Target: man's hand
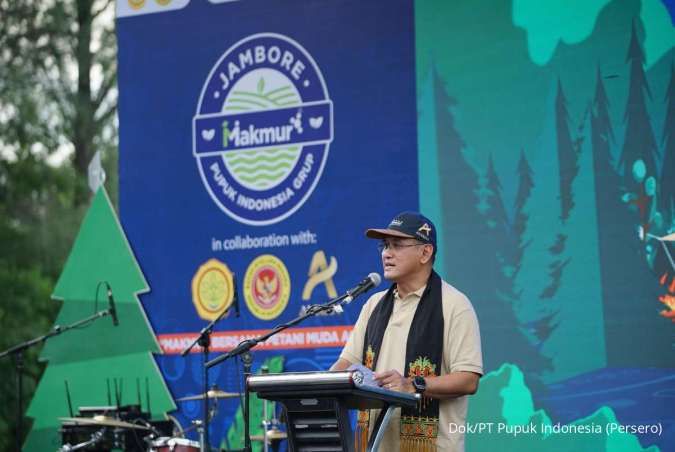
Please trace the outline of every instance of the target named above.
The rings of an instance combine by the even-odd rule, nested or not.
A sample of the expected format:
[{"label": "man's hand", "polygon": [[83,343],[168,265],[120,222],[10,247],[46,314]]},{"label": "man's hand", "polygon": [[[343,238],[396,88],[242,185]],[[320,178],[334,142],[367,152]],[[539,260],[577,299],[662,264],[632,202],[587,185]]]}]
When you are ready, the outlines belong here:
[{"label": "man's hand", "polygon": [[395,370],[387,370],[389,371],[375,373],[374,378],[380,386],[386,389],[395,391],[411,393],[415,393],[415,390],[410,380],[404,377],[398,372]]}]

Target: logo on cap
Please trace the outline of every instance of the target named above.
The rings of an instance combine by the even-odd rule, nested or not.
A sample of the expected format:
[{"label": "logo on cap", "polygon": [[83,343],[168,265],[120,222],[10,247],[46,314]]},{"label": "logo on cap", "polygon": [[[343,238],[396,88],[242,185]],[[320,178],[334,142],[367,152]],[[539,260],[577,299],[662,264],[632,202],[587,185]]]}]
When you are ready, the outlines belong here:
[{"label": "logo on cap", "polygon": [[422,233],[423,233],[428,239],[431,232],[431,227],[426,223],[424,223],[418,230],[417,232]]}]

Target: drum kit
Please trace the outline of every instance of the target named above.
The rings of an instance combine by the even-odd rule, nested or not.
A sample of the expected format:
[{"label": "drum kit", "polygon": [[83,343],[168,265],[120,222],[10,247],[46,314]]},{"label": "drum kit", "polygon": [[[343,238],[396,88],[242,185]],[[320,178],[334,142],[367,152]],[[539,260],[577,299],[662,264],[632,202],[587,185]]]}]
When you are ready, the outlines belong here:
[{"label": "drum kit", "polygon": [[[183,429],[175,418],[169,416],[169,421],[148,421],[149,413],[141,413],[137,406],[132,406],[133,415],[129,415],[129,407],[118,408],[112,406],[96,409],[81,407],[79,417],[61,417],[62,446],[58,452],[67,452],[80,450],[89,451],[109,451],[113,449],[120,449],[133,452],[199,452],[203,449],[200,442],[186,438],[186,434],[194,429],[203,434],[202,419],[194,420],[190,427]],[[282,440],[286,439],[286,433],[278,429],[279,422],[276,418],[269,419],[267,401],[263,403],[263,434],[250,436],[252,441],[262,442],[264,451],[268,451]],[[181,402],[241,398],[241,393],[222,391],[214,388],[205,393],[178,398],[175,402]]]},{"label": "drum kit", "polygon": [[[280,441],[287,439],[287,434],[279,429],[280,421],[273,416],[270,419],[269,401],[263,399],[263,418],[262,422],[263,432],[257,435],[251,435],[251,440],[255,442],[262,442],[264,452],[276,449]],[[216,389],[211,389],[206,393],[183,397],[176,399],[176,402],[184,402],[200,400],[211,400],[220,399],[241,398],[242,394],[235,392],[227,392]],[[170,450],[175,450],[179,452],[191,452],[200,450],[200,442],[194,442],[191,446],[184,442],[186,448],[181,449],[150,449],[153,451],[162,452]],[[192,423],[199,431],[202,420],[197,420]],[[177,438],[168,439],[166,438],[160,438],[156,441],[168,440],[168,443]],[[188,447],[194,447],[194,449],[187,448]],[[178,446],[182,443],[176,443]],[[265,372],[266,368],[262,370]]]},{"label": "drum kit", "polygon": [[169,420],[149,421],[149,413],[141,413],[137,404],[118,408],[114,406],[98,407],[80,407],[79,417],[60,417],[61,425],[62,445],[58,452],[66,452],[79,450],[92,451],[107,451],[120,449],[125,451],[136,452],[179,450],[181,449],[161,449],[165,444],[157,441],[163,438],[170,439],[175,436],[182,435],[178,422],[169,415]]}]

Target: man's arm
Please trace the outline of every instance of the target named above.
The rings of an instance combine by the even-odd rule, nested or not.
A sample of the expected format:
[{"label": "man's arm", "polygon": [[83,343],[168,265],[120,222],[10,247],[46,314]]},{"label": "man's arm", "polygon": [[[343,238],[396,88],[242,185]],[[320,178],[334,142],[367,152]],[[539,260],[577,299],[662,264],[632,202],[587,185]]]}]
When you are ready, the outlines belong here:
[{"label": "man's arm", "polygon": [[[460,397],[466,395],[475,394],[478,388],[479,374],[472,372],[459,371],[435,377],[425,377],[426,389],[423,396],[439,399],[444,399]],[[395,370],[391,370],[375,374],[375,380],[379,382],[384,388],[396,391],[415,393],[415,390],[410,379],[404,377]]]},{"label": "man's arm", "polygon": [[333,364],[329,370],[332,371],[340,371],[345,370],[350,366],[353,364],[347,360],[342,358],[338,358],[338,360]]},{"label": "man's arm", "polygon": [[426,390],[423,396],[441,399],[452,398],[475,394],[478,388],[480,375],[474,372],[458,371],[436,377],[429,377],[425,378],[426,384]]}]

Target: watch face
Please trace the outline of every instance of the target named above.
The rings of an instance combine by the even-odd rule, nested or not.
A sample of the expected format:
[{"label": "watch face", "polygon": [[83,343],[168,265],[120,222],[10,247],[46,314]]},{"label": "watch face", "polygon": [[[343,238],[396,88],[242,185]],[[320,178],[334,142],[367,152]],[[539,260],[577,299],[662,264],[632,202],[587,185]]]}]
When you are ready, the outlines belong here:
[{"label": "watch face", "polygon": [[413,380],[413,385],[417,393],[421,393],[425,391],[426,387],[426,382],[424,378],[420,376],[416,376]]}]

